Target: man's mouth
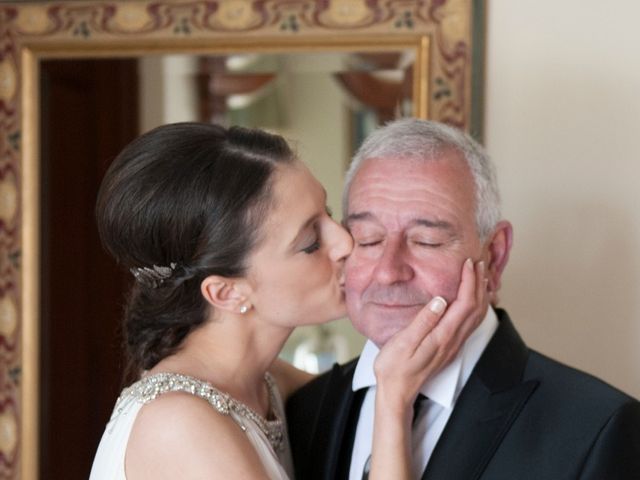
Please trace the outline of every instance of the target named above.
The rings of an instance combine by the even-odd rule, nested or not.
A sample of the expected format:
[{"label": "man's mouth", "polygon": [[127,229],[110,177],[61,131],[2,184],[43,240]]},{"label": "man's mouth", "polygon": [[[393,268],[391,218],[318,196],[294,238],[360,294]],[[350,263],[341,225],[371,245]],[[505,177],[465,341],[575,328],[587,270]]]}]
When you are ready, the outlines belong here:
[{"label": "man's mouth", "polygon": [[401,309],[420,308],[424,305],[421,304],[413,303],[408,304],[404,303],[384,303],[372,302],[371,304],[378,308],[397,309]]}]

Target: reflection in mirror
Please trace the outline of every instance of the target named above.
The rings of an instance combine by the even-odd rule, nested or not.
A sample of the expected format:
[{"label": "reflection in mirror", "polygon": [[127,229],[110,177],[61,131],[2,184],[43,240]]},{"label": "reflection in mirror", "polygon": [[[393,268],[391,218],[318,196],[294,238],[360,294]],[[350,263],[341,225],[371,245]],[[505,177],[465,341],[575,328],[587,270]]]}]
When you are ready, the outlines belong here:
[{"label": "reflection in mirror", "polygon": [[[265,128],[306,145],[306,137],[315,137],[319,131],[331,133],[331,141],[342,149],[335,158],[345,158],[344,166],[352,152],[371,129],[391,119],[412,114],[412,68],[415,51],[377,53],[245,54],[201,57],[191,56],[168,56],[146,57],[141,60],[142,123],[141,130],[145,131],[160,124],[176,121],[197,120],[229,125]],[[313,139],[308,151],[313,156],[316,151],[325,155],[317,163],[327,163],[326,146],[315,149]],[[315,127],[306,135],[304,125]],[[314,165],[314,158],[304,159]]]},{"label": "reflection in mirror", "polygon": [[[268,129],[284,136],[294,144],[298,152],[327,190],[329,205],[339,218],[343,176],[352,154],[367,134],[377,126],[395,118],[413,114],[412,89],[414,50],[392,52],[380,52],[256,54],[247,53],[224,56],[160,56],[142,58],[140,67],[141,95],[141,132],[167,122],[195,120]],[[363,339],[351,329],[345,319],[326,326],[298,328],[285,346],[283,356],[301,368],[314,372],[326,369],[334,362],[343,362],[356,355],[363,345]]]},{"label": "reflection in mirror", "polygon": [[[395,116],[411,114],[412,55],[406,51],[376,53],[249,54],[222,56],[157,55],[140,58],[69,60],[43,60],[40,65],[42,210],[40,277],[42,297],[40,317],[41,333],[40,341],[42,469],[49,472],[63,455],[82,471],[92,456],[84,452],[65,453],[56,438],[62,428],[67,430],[72,438],[98,438],[121,384],[119,370],[122,365],[119,331],[122,301],[131,279],[117,268],[101,248],[92,214],[98,185],[112,158],[135,136],[163,123],[198,120],[265,128],[285,136],[327,190],[329,205],[339,220],[343,175],[352,153],[369,130]],[[284,347],[283,357],[312,372],[327,369],[334,361],[344,362],[357,354],[364,342],[344,318],[327,326],[298,328]],[[69,410],[91,420],[69,427]],[[66,375],[71,365],[84,365],[85,374]],[[95,378],[99,384],[84,381],[85,377]]]},{"label": "reflection in mirror", "polygon": [[[115,155],[137,135],[163,123],[182,121],[205,121],[265,128],[285,136],[327,190],[328,204],[339,220],[343,175],[353,151],[372,128],[394,117],[412,114],[412,56],[405,51],[378,53],[249,54],[222,56],[163,55],[114,59],[43,59],[40,64],[40,111],[41,227],[40,288],[41,292],[40,329],[40,470],[53,478],[85,478],[96,445],[123,381],[120,321],[124,296],[132,280],[116,266],[100,245],[93,216],[96,193],[104,172]],[[326,325],[297,328],[285,346],[282,356],[309,371],[317,372],[357,355],[364,342],[345,319]],[[83,439],[83,447],[69,452],[65,445]],[[62,430],[67,440],[59,441]],[[85,419],[75,423],[71,417]]]}]

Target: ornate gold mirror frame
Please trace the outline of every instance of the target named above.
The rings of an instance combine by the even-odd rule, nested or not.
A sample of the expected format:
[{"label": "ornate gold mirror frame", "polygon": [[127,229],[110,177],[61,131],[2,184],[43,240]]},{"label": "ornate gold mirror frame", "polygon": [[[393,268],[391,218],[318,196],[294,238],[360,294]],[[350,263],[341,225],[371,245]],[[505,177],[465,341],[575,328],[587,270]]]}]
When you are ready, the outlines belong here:
[{"label": "ornate gold mirror frame", "polygon": [[438,119],[481,135],[481,106],[483,2],[470,0],[202,0],[108,1],[4,3],[0,5],[0,442],[0,477],[34,479],[38,477],[39,339],[40,218],[39,205],[39,69],[41,60],[55,58],[130,57],[154,53],[179,53],[208,54],[242,52],[384,51],[410,49],[415,52],[413,87],[414,116]]}]

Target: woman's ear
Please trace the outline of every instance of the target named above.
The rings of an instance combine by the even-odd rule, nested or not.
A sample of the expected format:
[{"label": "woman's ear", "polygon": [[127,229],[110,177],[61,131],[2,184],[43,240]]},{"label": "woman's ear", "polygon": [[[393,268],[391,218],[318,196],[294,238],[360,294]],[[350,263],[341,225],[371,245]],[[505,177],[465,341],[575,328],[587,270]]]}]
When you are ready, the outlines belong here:
[{"label": "woman's ear", "polygon": [[201,292],[205,300],[216,309],[225,311],[236,314],[241,313],[246,313],[250,307],[248,303],[248,298],[245,292],[246,288],[242,279],[230,278],[216,275],[212,275],[205,278],[201,284]]},{"label": "woman's ear", "polygon": [[501,286],[501,277],[508,261],[513,239],[513,232],[512,225],[507,221],[502,221],[497,224],[487,246],[488,254],[487,269],[488,287],[490,295],[490,301],[493,306],[497,303],[497,293]]}]

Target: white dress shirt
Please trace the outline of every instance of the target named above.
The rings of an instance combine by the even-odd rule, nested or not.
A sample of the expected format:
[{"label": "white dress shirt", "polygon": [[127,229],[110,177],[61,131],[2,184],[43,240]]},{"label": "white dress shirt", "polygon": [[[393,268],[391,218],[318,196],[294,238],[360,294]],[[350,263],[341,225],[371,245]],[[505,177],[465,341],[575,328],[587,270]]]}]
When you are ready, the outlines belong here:
[{"label": "white dress shirt", "polygon": [[[414,478],[420,478],[453,410],[456,400],[467,381],[474,367],[498,326],[497,318],[493,309],[489,308],[483,321],[467,340],[452,362],[423,385],[420,391],[426,397],[413,429],[414,444],[412,461]],[[352,387],[354,392],[363,388],[368,389],[363,402],[356,430],[350,468],[350,480],[361,480],[365,463],[370,455],[372,447],[376,382],[373,365],[379,349],[373,342],[367,341],[354,372]]]}]

